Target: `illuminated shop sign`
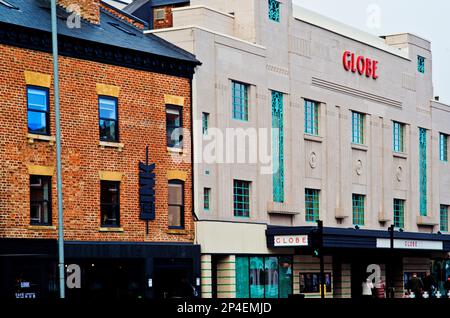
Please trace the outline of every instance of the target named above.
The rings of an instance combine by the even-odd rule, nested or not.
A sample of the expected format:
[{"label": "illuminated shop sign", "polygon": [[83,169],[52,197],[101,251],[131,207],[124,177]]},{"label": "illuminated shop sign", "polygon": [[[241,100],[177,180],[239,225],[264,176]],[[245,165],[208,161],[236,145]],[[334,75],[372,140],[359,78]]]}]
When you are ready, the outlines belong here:
[{"label": "illuminated shop sign", "polygon": [[[394,239],[394,248],[399,249],[405,249],[428,250],[443,250],[443,241],[430,241],[416,240],[398,239]],[[377,241],[377,248],[390,248],[390,239],[386,239],[378,238]]]},{"label": "illuminated shop sign", "polygon": [[287,236],[275,236],[274,239],[274,246],[277,247],[289,247],[304,246],[308,246],[308,236],[306,235],[291,235]]},{"label": "illuminated shop sign", "polygon": [[345,51],[343,55],[343,66],[346,71],[352,71],[353,73],[357,73],[362,76],[366,75],[365,76],[369,78],[373,78],[375,81],[378,77],[377,73],[378,67],[378,61],[367,58],[363,56],[356,56],[356,54],[349,51]]}]

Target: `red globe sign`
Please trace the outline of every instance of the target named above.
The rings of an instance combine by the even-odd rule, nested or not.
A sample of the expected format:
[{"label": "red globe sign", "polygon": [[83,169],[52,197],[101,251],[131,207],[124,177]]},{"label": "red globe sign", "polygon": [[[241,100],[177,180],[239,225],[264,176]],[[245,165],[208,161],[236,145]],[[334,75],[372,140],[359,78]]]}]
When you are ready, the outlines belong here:
[{"label": "red globe sign", "polygon": [[357,56],[353,53],[349,51],[345,51],[342,58],[343,62],[344,69],[347,71],[351,71],[354,73],[358,73],[362,76],[364,75],[369,78],[372,77],[375,81],[378,77],[377,73],[378,67],[378,61],[367,58],[363,56]]}]

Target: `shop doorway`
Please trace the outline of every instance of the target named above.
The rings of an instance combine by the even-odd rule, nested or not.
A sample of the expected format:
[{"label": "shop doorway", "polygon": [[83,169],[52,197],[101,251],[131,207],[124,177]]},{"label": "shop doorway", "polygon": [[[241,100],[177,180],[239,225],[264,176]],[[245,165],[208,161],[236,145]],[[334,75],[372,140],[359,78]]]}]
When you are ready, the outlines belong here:
[{"label": "shop doorway", "polygon": [[363,263],[359,262],[353,262],[351,265],[351,298],[354,299],[361,299],[362,297],[362,285],[365,280],[366,282],[367,275],[368,275],[366,271],[368,264]]},{"label": "shop doorway", "polygon": [[154,298],[159,299],[165,299],[182,298],[186,299],[198,297],[198,291],[193,280],[193,264],[191,259],[154,259],[154,265],[153,278]]}]

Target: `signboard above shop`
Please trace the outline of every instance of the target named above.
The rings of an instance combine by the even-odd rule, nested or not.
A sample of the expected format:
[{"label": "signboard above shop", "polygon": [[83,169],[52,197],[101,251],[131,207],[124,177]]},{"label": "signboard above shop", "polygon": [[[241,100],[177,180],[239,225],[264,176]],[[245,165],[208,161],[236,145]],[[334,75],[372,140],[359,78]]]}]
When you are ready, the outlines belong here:
[{"label": "signboard above shop", "polygon": [[[394,239],[394,249],[402,249],[425,250],[443,250],[443,241],[432,241],[418,240],[398,239]],[[377,241],[377,248],[390,248],[390,239],[378,238]]]},{"label": "signboard above shop", "polygon": [[306,235],[290,235],[286,236],[274,236],[274,246],[277,247],[296,247],[307,246],[309,245],[308,240],[308,236]]}]

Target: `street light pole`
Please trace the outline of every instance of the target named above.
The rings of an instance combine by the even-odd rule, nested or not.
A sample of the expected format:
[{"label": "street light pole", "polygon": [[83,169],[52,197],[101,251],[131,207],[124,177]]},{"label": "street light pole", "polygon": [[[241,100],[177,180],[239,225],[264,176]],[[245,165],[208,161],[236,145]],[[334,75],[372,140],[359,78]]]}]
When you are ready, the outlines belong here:
[{"label": "street light pole", "polygon": [[393,280],[394,274],[394,260],[393,262],[394,254],[394,235],[395,227],[393,224],[389,227],[390,237],[390,255],[389,260],[390,258],[389,273],[389,287],[387,291],[389,293],[388,298],[395,298],[393,297],[394,289],[394,278]]},{"label": "street light pole", "polygon": [[320,290],[321,294],[321,299],[325,299],[325,291],[326,285],[324,271],[324,264],[323,245],[323,221],[319,220],[317,222],[319,235],[320,237],[320,282],[321,286]]},{"label": "street light pole", "polygon": [[52,35],[53,70],[54,80],[54,98],[55,116],[56,138],[56,152],[57,174],[57,188],[58,222],[58,254],[59,276],[59,282],[60,298],[65,298],[65,277],[64,254],[64,235],[63,212],[62,181],[61,149],[61,138],[60,115],[59,79],[58,52],[57,25],[56,4],[56,0],[51,0],[51,13]]}]

